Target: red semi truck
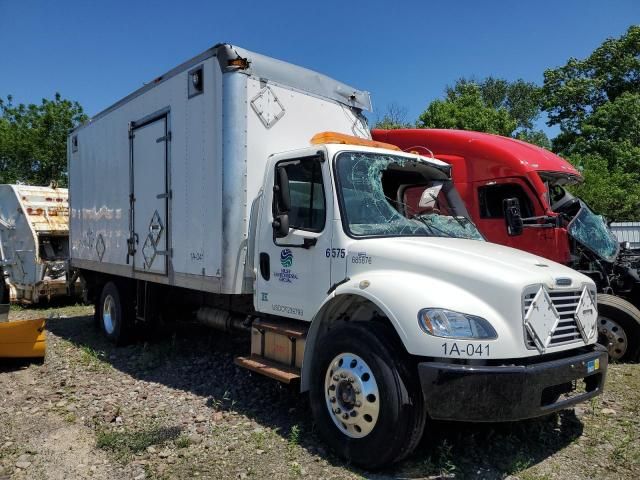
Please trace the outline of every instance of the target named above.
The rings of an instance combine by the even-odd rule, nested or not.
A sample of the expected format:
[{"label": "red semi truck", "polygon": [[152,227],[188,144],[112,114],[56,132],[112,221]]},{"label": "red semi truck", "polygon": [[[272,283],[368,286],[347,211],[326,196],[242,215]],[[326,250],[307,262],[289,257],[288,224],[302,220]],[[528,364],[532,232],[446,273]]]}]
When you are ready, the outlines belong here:
[{"label": "red semi truck", "polygon": [[[610,231],[604,219],[592,211],[584,201],[572,195],[566,188],[583,180],[580,172],[566,160],[545,149],[514,139],[479,132],[432,129],[401,129],[397,130],[372,130],[373,140],[394,144],[406,151],[414,151],[433,156],[452,165],[454,182],[475,224],[488,241],[524,250],[569,266],[591,277],[598,285],[599,342],[607,346],[611,359],[639,360],[640,354],[640,256],[625,245],[620,245]],[[429,214],[428,209],[413,205],[420,214]],[[402,201],[410,202],[417,199],[406,198]]]}]

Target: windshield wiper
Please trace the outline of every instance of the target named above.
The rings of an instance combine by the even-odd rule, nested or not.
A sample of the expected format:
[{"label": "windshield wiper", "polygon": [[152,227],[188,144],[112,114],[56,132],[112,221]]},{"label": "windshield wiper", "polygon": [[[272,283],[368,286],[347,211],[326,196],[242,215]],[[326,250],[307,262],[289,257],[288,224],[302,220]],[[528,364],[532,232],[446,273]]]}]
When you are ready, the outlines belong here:
[{"label": "windshield wiper", "polygon": [[411,218],[419,221],[429,229],[430,233],[434,234],[433,233],[434,230],[441,233],[446,237],[453,238],[458,238],[448,232],[437,227],[436,227],[428,222],[423,217],[419,215],[416,215]]}]

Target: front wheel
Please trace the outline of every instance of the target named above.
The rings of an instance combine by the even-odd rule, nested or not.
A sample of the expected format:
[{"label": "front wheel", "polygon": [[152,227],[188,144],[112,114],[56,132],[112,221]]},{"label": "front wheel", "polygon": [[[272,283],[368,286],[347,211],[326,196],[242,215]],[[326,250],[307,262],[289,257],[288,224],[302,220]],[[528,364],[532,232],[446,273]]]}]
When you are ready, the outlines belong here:
[{"label": "front wheel", "polygon": [[383,325],[373,322],[359,322],[355,324],[341,325],[333,329],[322,339],[317,347],[318,355],[313,364],[310,398],[311,406],[319,433],[334,451],[346,459],[363,468],[374,469],[403,459],[413,451],[422,437],[426,416],[422,394],[416,374],[411,367],[401,346],[392,341],[393,333]]},{"label": "front wheel", "polygon": [[640,357],[640,311],[631,303],[619,297],[606,294],[598,294],[598,327],[599,337],[598,342],[607,347],[610,359],[617,361],[638,361]]}]

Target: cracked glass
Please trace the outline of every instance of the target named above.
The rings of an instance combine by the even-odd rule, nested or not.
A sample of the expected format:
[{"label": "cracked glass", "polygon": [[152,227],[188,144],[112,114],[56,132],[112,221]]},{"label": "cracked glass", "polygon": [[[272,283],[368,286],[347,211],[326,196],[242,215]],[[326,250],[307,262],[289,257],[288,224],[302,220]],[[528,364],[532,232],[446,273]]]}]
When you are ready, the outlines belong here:
[{"label": "cracked glass", "polygon": [[585,203],[580,201],[581,208],[574,218],[568,225],[568,231],[569,235],[601,257],[606,261],[613,262],[617,256],[619,245],[616,238],[607,226],[602,216],[594,214]]},{"label": "cracked glass", "polygon": [[483,240],[482,236],[468,217],[466,210],[449,177],[448,173],[429,163],[408,157],[359,152],[344,152],[337,155],[336,168],[345,226],[351,235],[358,237],[385,236],[435,236]]}]

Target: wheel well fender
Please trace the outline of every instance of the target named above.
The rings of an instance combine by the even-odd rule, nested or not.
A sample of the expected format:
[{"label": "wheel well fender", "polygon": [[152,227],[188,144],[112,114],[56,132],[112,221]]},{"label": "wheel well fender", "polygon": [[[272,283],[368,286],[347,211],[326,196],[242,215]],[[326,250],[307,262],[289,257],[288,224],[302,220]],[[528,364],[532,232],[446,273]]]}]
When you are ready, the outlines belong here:
[{"label": "wheel well fender", "polygon": [[345,293],[335,295],[326,300],[314,317],[307,334],[302,365],[300,391],[304,392],[309,390],[311,385],[311,375],[316,347],[319,341],[337,322],[358,321],[378,321],[388,324],[396,335],[398,343],[402,345],[405,334],[390,311],[375,298],[363,292],[362,294]]}]

